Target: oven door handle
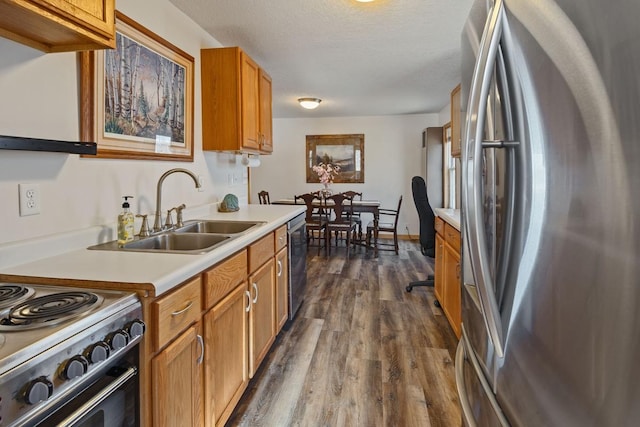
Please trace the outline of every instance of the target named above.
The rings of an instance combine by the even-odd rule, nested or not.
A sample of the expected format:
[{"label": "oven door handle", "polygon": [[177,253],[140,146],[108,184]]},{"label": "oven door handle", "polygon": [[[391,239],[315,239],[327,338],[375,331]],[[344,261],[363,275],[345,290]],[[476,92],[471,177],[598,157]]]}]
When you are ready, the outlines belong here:
[{"label": "oven door handle", "polygon": [[62,421],[58,426],[72,426],[88,413],[95,408],[114,392],[132,378],[137,375],[137,367],[130,367],[125,371],[106,387],[100,391],[97,395],[93,397],[86,402]]}]

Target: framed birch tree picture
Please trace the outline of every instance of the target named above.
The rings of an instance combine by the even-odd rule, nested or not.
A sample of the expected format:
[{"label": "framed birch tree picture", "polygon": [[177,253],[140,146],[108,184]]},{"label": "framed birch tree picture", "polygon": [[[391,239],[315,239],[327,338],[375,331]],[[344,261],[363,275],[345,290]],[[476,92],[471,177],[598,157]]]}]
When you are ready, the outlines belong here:
[{"label": "framed birch tree picture", "polygon": [[97,157],[193,161],[194,58],[118,11],[116,11],[116,49],[79,53],[81,94],[81,137],[83,141],[95,141],[97,145]]}]

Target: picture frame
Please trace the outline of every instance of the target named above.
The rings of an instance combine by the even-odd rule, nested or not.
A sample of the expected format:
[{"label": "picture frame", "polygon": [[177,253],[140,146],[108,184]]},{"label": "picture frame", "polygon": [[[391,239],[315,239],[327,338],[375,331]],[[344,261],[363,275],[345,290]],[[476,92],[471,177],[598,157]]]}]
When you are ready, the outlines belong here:
[{"label": "picture frame", "polygon": [[333,183],[364,183],[365,174],[364,163],[364,134],[339,134],[335,135],[306,135],[306,156],[305,160],[306,168],[306,183],[320,183],[318,175],[312,169],[313,166],[321,163],[330,163],[335,166],[340,166],[340,172],[334,179]]},{"label": "picture frame", "polygon": [[97,155],[92,157],[151,160],[194,161],[194,58],[185,52],[120,12],[116,10],[116,49],[79,52],[81,118],[80,123],[81,140],[97,142]]}]

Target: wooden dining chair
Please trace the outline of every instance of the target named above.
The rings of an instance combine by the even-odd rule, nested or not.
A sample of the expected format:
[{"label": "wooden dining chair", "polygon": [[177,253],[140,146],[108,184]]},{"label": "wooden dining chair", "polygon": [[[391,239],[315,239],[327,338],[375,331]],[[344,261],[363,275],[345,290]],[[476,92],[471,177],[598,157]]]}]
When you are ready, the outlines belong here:
[{"label": "wooden dining chair", "polygon": [[377,245],[377,250],[393,250],[397,254],[399,253],[398,236],[397,229],[399,218],[399,214],[402,203],[402,196],[400,196],[397,207],[397,209],[387,209],[383,208],[379,209],[379,215],[385,217],[385,221],[378,221],[377,232],[389,232],[393,234],[393,243],[389,243],[381,242],[380,239],[375,239],[376,241],[372,243],[372,234],[375,233],[375,224],[372,220],[367,226],[366,233],[366,244],[367,248],[373,247],[373,245]]},{"label": "wooden dining chair", "polygon": [[[362,242],[362,237],[363,233],[362,222],[360,212],[352,212],[352,217],[357,229],[357,233],[354,229],[353,238],[354,241]],[[351,191],[346,191],[341,193],[346,196],[350,201],[357,200],[362,201],[362,192]]]},{"label": "wooden dining chair", "polygon": [[333,231],[336,236],[336,247],[338,243],[338,236],[343,234],[345,234],[346,252],[347,259],[349,257],[352,234],[354,233],[356,225],[353,221],[352,208],[351,203],[344,204],[345,200],[350,201],[344,194],[335,194],[327,198],[327,200],[332,200],[333,204],[332,208],[334,212],[334,219],[328,221],[327,224],[328,250],[328,255],[330,255],[331,249],[331,236]]},{"label": "wooden dining chair", "polygon": [[[307,247],[318,246],[318,254],[320,253],[320,249],[324,247],[326,253],[328,253],[328,241],[327,220],[326,215],[317,213],[317,208],[316,204],[323,200],[316,195],[309,193],[294,196],[294,202],[296,203],[300,200],[302,200],[306,206],[306,212],[305,216],[307,239]],[[317,244],[313,243],[317,240]]]},{"label": "wooden dining chair", "polygon": [[271,204],[270,199],[269,192],[264,190],[258,193],[259,201],[260,204]]}]

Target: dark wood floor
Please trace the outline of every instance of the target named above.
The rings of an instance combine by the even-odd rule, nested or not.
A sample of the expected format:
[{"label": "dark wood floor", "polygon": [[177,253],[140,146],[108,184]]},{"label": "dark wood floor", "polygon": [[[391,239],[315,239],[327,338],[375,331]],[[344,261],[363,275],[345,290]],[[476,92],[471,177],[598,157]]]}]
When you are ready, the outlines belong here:
[{"label": "dark wood floor", "polygon": [[459,426],[461,420],[454,379],[454,355],[457,341],[441,309],[434,306],[433,288],[416,288],[409,294],[404,289],[408,282],[421,279],[432,270],[433,260],[422,256],[417,242],[401,241],[400,255],[385,251],[376,259],[361,248],[352,251],[349,262],[345,260],[345,248],[332,251],[331,257],[317,256],[313,249],[308,258],[308,283],[304,304],[288,330],[283,330],[226,426]]}]

